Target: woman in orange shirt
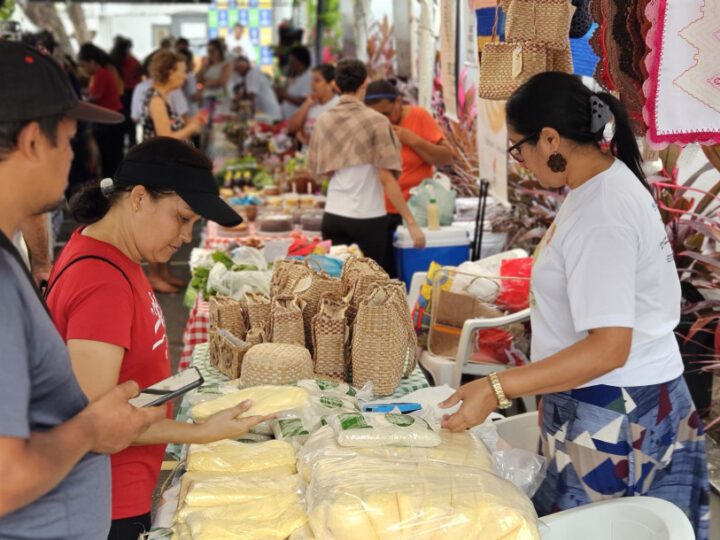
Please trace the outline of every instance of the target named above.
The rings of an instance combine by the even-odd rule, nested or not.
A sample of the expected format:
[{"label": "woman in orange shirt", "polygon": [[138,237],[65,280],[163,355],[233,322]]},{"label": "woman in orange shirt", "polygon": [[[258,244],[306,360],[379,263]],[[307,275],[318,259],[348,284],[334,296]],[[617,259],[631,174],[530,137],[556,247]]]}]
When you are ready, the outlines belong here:
[{"label": "woman in orange shirt", "polygon": [[[378,80],[368,85],[365,103],[369,106],[389,119],[401,143],[402,172],[399,178],[399,184],[405,200],[409,199],[411,189],[421,183],[424,179],[433,177],[434,167],[447,165],[451,163],[455,153],[444,139],[442,131],[429,112],[421,107],[404,104],[401,96],[393,84],[386,80]],[[398,226],[402,224],[402,218],[386,197],[386,206],[388,214],[388,233],[390,237],[386,259],[386,269],[394,278],[396,274],[392,244],[393,235]]]}]

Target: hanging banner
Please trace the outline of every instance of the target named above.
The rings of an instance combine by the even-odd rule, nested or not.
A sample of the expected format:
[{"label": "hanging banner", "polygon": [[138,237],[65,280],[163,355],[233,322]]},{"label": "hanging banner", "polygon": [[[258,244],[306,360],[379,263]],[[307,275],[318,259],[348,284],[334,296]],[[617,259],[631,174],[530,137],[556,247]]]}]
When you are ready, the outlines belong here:
[{"label": "hanging banner", "polygon": [[490,193],[498,202],[509,207],[507,183],[508,166],[507,155],[507,131],[505,115],[505,101],[479,99],[477,110],[477,137],[479,178],[490,181]]},{"label": "hanging banner", "polygon": [[426,109],[427,111],[431,111],[431,105],[436,57],[436,40],[433,31],[433,11],[432,0],[421,0],[418,30],[419,35],[418,40],[418,105]]},{"label": "hanging banner", "polygon": [[463,3],[455,0],[440,0],[440,44],[441,66],[441,79],[445,109],[445,117],[452,121],[458,122],[458,107],[457,84],[459,43],[457,29],[459,5]]}]

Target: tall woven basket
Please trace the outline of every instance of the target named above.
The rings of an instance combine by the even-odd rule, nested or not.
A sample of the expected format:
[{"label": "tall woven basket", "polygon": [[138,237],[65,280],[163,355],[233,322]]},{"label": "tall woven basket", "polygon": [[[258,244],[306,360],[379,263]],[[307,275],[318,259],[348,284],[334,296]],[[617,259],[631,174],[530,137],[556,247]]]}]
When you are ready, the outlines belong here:
[{"label": "tall woven basket", "polygon": [[410,345],[413,341],[414,333],[407,308],[403,310],[401,305],[403,300],[397,288],[393,285],[375,285],[367,298],[360,305],[353,328],[352,347],[352,379],[354,387],[362,387],[368,382],[372,382],[375,395],[391,395],[397,388],[403,376],[408,376],[415,367],[415,355],[410,353]]},{"label": "tall woven basket", "polygon": [[302,278],[296,282],[293,293],[304,303],[303,314],[303,320],[306,344],[312,355],[314,346],[312,335],[312,326],[313,318],[317,315],[321,302],[321,298],[327,294],[341,296],[343,288],[342,281],[338,278],[332,278],[326,273],[321,271],[319,272],[314,272],[308,276]]},{"label": "tall woven basket", "polygon": [[312,320],[312,339],[314,350],[314,365],[315,373],[320,377],[335,380],[347,381],[347,342],[348,330],[345,316],[348,306],[341,296],[328,293],[322,296],[318,313]]},{"label": "tall woven basket", "polygon": [[247,329],[247,324],[243,306],[241,303],[231,298],[220,296],[210,297],[209,304],[209,326],[210,330],[221,329],[225,329],[239,339],[244,339]]},{"label": "tall woven basket", "polygon": [[262,331],[266,333],[269,331],[270,325],[271,302],[269,297],[262,293],[257,293],[249,292],[245,294],[245,300],[249,324],[251,330]]},{"label": "tall woven basket", "polygon": [[271,313],[271,341],[274,343],[281,343],[297,345],[305,348],[305,334],[303,316],[303,310],[304,304],[301,300],[294,296],[289,295],[287,296],[278,296],[273,299]]},{"label": "tall woven basket", "polygon": [[275,262],[270,285],[270,296],[273,297],[290,294],[294,288],[298,280],[313,273],[313,270],[303,261],[292,259],[283,259]]}]

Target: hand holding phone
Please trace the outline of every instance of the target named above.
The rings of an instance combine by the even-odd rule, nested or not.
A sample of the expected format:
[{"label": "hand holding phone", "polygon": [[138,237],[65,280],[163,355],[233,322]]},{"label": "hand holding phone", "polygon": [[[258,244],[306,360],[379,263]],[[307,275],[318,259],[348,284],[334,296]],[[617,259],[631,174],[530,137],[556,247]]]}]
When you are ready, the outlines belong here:
[{"label": "hand holding phone", "polygon": [[136,407],[152,407],[161,405],[200,386],[204,383],[204,379],[197,368],[193,367],[176,374],[145,389],[136,397],[128,401]]}]

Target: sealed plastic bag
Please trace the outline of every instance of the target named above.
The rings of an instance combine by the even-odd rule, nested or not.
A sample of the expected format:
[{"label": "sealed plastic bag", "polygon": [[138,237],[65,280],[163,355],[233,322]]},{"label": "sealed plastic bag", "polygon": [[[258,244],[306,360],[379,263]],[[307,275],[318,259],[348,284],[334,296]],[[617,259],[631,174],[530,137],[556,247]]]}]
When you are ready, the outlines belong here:
[{"label": "sealed plastic bag", "polygon": [[222,263],[216,263],[211,270],[207,282],[207,290],[238,300],[242,300],[247,292],[255,292],[267,294],[269,290],[270,281],[272,273],[269,271],[258,271],[248,270],[236,271],[228,270],[226,266]]},{"label": "sealed plastic bag", "polygon": [[405,462],[359,457],[348,460],[322,461],[315,466],[307,493],[309,522],[317,540],[377,540],[381,539],[408,540],[436,538],[446,540],[538,540],[537,517],[529,498],[509,482],[489,472],[436,462]]},{"label": "sealed plastic bag", "polygon": [[299,476],[295,475],[284,476],[275,478],[265,476],[260,473],[231,476],[223,476],[211,475],[196,477],[197,473],[187,473],[190,477],[187,482],[183,476],[184,506],[185,510],[178,511],[177,519],[182,519],[188,512],[187,508],[207,507],[231,504],[239,504],[254,500],[271,498],[283,495],[294,495],[300,492],[300,481]]},{"label": "sealed plastic bag", "polygon": [[427,227],[427,207],[431,199],[435,199],[440,212],[440,226],[448,226],[452,224],[454,215],[456,194],[449,185],[449,180],[441,174],[436,174],[435,178],[423,180],[420,185],[414,188],[410,192],[411,196],[407,203],[418,224],[422,227]]},{"label": "sealed plastic bag", "polygon": [[241,246],[234,249],[231,253],[231,257],[235,266],[240,267],[247,267],[244,269],[255,270],[267,270],[268,264],[263,254],[260,250],[247,246]]},{"label": "sealed plastic bag", "polygon": [[298,470],[304,481],[310,482],[313,466],[322,461],[346,460],[359,456],[396,460],[404,463],[413,461],[418,462],[432,461],[493,471],[494,465],[493,459],[487,447],[467,432],[453,433],[443,429],[439,434],[442,442],[439,446],[427,448],[418,447],[384,446],[361,448],[349,448],[338,445],[332,426],[324,426],[311,435],[298,452]]},{"label": "sealed plastic bag", "polygon": [[337,437],[338,445],[345,447],[372,447],[393,445],[398,446],[433,447],[440,445],[442,441],[440,437],[424,419],[408,415],[389,413],[345,413],[327,418],[327,422],[333,429]]},{"label": "sealed plastic bag", "polygon": [[297,529],[303,527],[307,522],[307,516],[296,494],[286,494],[273,499],[261,499],[239,504],[231,504],[198,509],[187,513],[183,523],[178,526],[179,539],[198,540],[284,540]]},{"label": "sealed plastic bag", "polygon": [[286,442],[273,440],[259,443],[244,443],[228,440],[224,440],[203,445],[189,445],[187,461],[187,471],[194,471],[214,472],[231,474],[264,471],[269,471],[270,474],[275,473],[296,474],[296,460],[294,448]]},{"label": "sealed plastic bag", "polygon": [[237,405],[246,400],[252,401],[252,407],[242,416],[253,416],[258,415],[262,416],[271,415],[283,411],[304,408],[308,403],[309,393],[304,389],[293,386],[273,386],[269,385],[251,387],[235,392],[229,393],[215,399],[194,406],[191,410],[191,417],[197,421],[204,421],[211,415]]}]

